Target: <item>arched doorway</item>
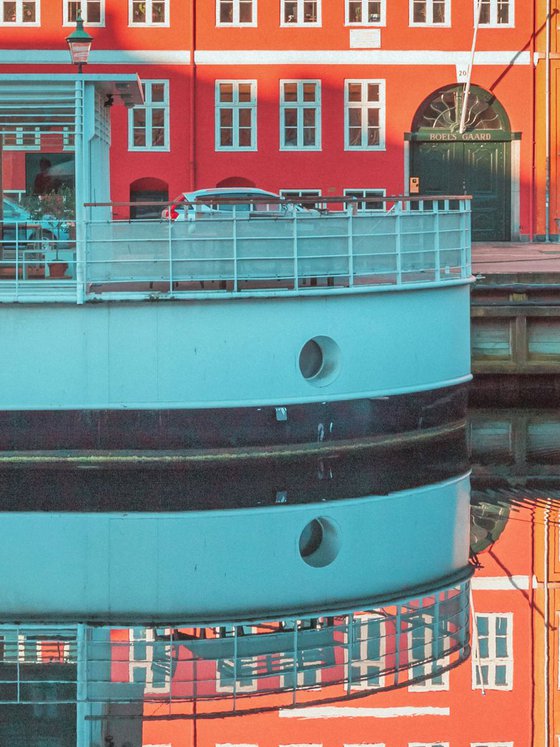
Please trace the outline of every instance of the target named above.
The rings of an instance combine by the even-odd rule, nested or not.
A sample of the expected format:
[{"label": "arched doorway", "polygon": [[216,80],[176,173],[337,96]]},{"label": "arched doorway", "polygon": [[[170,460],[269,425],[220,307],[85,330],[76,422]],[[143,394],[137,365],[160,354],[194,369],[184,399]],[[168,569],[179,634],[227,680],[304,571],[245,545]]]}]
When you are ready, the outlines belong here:
[{"label": "arched doorway", "polygon": [[511,145],[512,135],[508,117],[504,109],[492,94],[476,86],[471,87],[468,99],[465,132],[459,132],[464,93],[464,85],[454,85],[440,89],[428,97],[418,109],[413,122],[412,131],[407,137],[411,140],[410,159],[410,175],[419,178],[420,193],[425,194],[469,194],[473,195],[472,210],[472,238],[476,241],[503,241],[511,239]]},{"label": "arched doorway", "polygon": [[130,184],[130,203],[137,203],[150,202],[163,204],[146,205],[132,205],[130,209],[130,219],[151,219],[160,217],[164,204],[169,200],[169,194],[167,182],[155,177],[145,177],[136,180]]}]

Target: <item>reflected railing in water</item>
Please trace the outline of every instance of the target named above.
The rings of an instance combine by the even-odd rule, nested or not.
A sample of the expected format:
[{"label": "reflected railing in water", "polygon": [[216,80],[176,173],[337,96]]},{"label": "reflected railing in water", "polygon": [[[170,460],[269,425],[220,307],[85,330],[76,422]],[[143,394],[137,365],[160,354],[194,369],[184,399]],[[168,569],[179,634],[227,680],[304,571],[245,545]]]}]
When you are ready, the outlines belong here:
[{"label": "reflected railing in water", "polygon": [[367,695],[371,691],[402,687],[440,675],[464,661],[469,656],[469,568],[457,582],[411,598],[395,600],[383,606],[331,616],[224,624],[201,628],[97,627],[80,625],[63,627],[7,626],[0,627],[0,704],[66,704],[78,701],[78,689],[82,694],[82,705],[146,702],[206,702],[208,715],[242,713],[248,710],[278,707],[276,703],[259,706],[258,696],[289,693],[291,705]]}]

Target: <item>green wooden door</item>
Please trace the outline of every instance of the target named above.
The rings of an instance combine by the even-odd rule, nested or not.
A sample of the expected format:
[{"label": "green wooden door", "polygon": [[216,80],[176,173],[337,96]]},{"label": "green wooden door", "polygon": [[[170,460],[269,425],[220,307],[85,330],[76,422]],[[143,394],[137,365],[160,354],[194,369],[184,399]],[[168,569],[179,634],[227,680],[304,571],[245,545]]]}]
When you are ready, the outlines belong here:
[{"label": "green wooden door", "polygon": [[469,194],[473,195],[472,208],[472,237],[474,241],[505,241],[510,239],[511,184],[510,179],[510,143],[500,141],[470,142],[416,142],[411,142],[411,176],[420,177],[420,194]]}]

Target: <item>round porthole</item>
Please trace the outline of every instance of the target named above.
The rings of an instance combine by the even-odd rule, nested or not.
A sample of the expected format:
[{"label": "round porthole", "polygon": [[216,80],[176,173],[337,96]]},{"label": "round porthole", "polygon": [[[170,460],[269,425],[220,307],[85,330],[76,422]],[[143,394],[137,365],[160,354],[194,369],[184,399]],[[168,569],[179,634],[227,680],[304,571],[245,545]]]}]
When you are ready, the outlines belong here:
[{"label": "round porthole", "polygon": [[318,336],[307,341],[302,348],[299,355],[299,368],[302,375],[306,381],[317,386],[325,386],[334,380],[338,374],[340,367],[340,350],[335,341],[328,337],[324,336]]},{"label": "round porthole", "polygon": [[332,563],[338,554],[340,547],[340,539],[338,531],[334,523],[328,519],[321,517],[312,520],[305,526],[300,535],[299,542],[299,553],[304,562],[313,567],[323,567]]}]

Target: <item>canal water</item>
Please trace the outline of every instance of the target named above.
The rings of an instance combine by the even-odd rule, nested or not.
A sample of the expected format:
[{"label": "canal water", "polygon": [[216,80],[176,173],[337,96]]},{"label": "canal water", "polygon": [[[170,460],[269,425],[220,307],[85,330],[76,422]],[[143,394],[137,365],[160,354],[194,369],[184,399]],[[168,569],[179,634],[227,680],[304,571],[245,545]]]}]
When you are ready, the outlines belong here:
[{"label": "canal water", "polygon": [[[228,642],[228,630],[208,627],[202,635],[153,627],[112,630],[108,639],[101,627],[90,635],[106,652],[89,667],[104,668],[104,685],[110,682],[114,699],[104,690],[96,706],[81,711],[75,700],[82,698],[76,664],[79,647],[71,630],[4,626],[0,635],[0,747],[250,747],[520,747],[557,745],[560,732],[560,636],[560,544],[558,514],[560,507],[560,415],[556,409],[472,409],[466,430],[434,441],[395,448],[293,460],[271,459],[242,465],[121,469],[117,468],[69,469],[62,465],[0,470],[0,491],[5,512],[139,511],[145,508],[179,511],[316,503],[411,491],[452,480],[471,471],[470,554],[471,582],[457,581],[457,592],[412,597],[382,606],[368,617],[370,635],[341,646],[356,629],[356,618],[343,617],[267,623],[276,636],[310,637],[314,645],[297,651],[300,665],[292,680],[286,670],[257,671],[248,664],[271,668],[294,657],[282,647],[242,657],[228,669],[223,648],[212,693],[216,700],[192,696],[208,679],[206,647]],[[451,635],[446,620],[458,619],[459,609],[471,614],[470,644]],[[410,626],[404,634],[403,620],[413,620],[420,610],[430,626]],[[357,570],[372,547],[355,547]],[[273,684],[264,695],[257,692],[265,674]],[[183,654],[170,656],[169,650],[199,652],[186,661]],[[292,709],[294,683],[304,693]],[[254,631],[236,629],[236,644]],[[397,518],[401,522],[415,521],[412,512]],[[304,542],[314,545],[312,530]],[[81,720],[88,718],[87,737]]]}]

